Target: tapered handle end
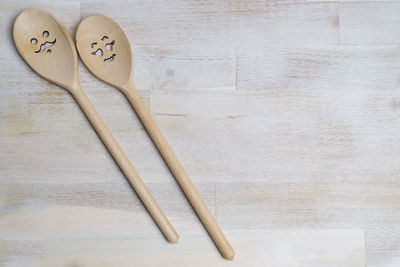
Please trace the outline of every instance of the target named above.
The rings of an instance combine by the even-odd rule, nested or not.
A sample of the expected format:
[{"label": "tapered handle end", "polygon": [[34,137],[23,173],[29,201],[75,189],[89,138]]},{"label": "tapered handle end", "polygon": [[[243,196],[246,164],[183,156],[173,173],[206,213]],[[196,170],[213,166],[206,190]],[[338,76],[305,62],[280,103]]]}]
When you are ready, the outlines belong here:
[{"label": "tapered handle end", "polygon": [[234,260],[235,255],[235,251],[230,247],[230,248],[225,249],[222,251],[221,249],[221,255],[222,253],[223,257],[229,260]]},{"label": "tapered handle end", "polygon": [[179,235],[176,232],[172,227],[171,225],[170,231],[167,235],[166,233],[165,236],[168,242],[173,243],[178,243],[179,239]]}]

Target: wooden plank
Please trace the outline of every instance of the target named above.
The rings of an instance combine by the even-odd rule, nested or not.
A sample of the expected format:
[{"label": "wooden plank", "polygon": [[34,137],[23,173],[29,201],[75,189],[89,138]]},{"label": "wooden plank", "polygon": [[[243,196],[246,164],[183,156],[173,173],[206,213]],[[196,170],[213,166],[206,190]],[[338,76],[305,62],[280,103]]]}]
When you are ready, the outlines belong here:
[{"label": "wooden plank", "polygon": [[[252,228],[266,228],[270,229],[279,228],[325,228],[342,229],[347,227],[351,229],[367,229],[366,233],[368,238],[369,231],[380,227],[393,229],[391,234],[396,236],[389,237],[389,232],[386,238],[394,243],[399,239],[399,227],[397,223],[400,218],[400,211],[396,210],[400,196],[400,187],[389,185],[373,185],[366,183],[359,185],[348,185],[344,183],[339,185],[329,184],[291,185],[279,184],[265,181],[256,183],[243,183],[217,184],[217,214],[221,224],[234,229],[243,227]],[[231,214],[241,215],[235,217]],[[385,226],[381,226],[384,221]]]},{"label": "wooden plank", "polygon": [[[200,266],[205,263],[219,266],[232,265],[241,266],[246,263],[256,266],[268,262],[272,266],[305,264],[323,266],[364,266],[365,258],[364,231],[357,230],[226,230],[227,234],[238,251],[236,260],[232,262],[222,259],[181,194],[177,194],[171,184],[149,184],[149,189],[159,201],[162,207],[181,234],[181,241],[177,244],[171,245],[165,241],[137,199],[124,184],[112,183],[71,184],[27,183],[23,184],[9,183],[0,189],[2,217],[0,227],[2,231],[0,260],[10,266],[26,265],[31,266],[44,266],[73,264],[95,266],[105,264],[158,266],[163,265],[179,266],[191,263]],[[212,211],[215,207],[215,187],[199,186],[199,191]],[[155,248],[159,252],[157,257],[149,257]],[[181,252],[187,256],[180,258]]]},{"label": "wooden plank", "polygon": [[[3,216],[0,225],[2,232],[2,239],[9,240],[39,240],[44,236],[55,239],[60,238],[89,239],[94,237],[113,238],[147,238],[164,240],[162,234],[155,224],[134,192],[124,179],[116,179],[112,182],[72,183],[67,181],[47,183],[6,183],[0,190],[1,211]],[[203,235],[204,231],[202,226],[177,184],[172,181],[168,183],[147,183],[149,190],[176,228],[185,231],[190,231],[195,235]],[[211,184],[198,185],[198,190],[213,215],[215,211],[215,185]],[[96,225],[91,224],[96,218],[100,218]],[[120,231],[126,228],[126,232]]]},{"label": "wooden plank", "polygon": [[[333,181],[340,181],[344,177],[355,182],[362,177],[372,182],[378,179],[382,182],[393,183],[396,179],[400,164],[397,154],[398,141],[397,134],[400,129],[398,122],[397,102],[400,97],[396,90],[336,90],[302,89],[284,89],[271,91],[207,91],[201,92],[175,91],[153,92],[152,97],[151,108],[156,120],[193,180],[199,182],[258,181],[279,176],[282,183],[295,180],[299,182],[320,181],[328,173]],[[80,173],[87,171],[97,173],[96,178],[84,177],[87,182],[97,179],[99,174],[108,179],[119,173],[92,130],[78,138],[79,128],[63,136],[50,136],[18,138],[5,137],[0,140],[3,152],[3,172],[11,179],[26,176],[28,167],[31,180],[48,181],[46,170],[56,174],[58,168],[66,171],[59,171],[58,175],[65,175],[71,179],[76,179],[70,169]],[[170,178],[168,171],[144,131],[136,131],[129,129],[130,125],[125,125],[124,131],[116,131],[116,136],[129,157],[145,179],[152,182],[163,181]],[[50,161],[55,170],[34,167],[38,165],[49,165]],[[5,162],[17,162],[21,168],[16,168]],[[237,166],[249,166],[241,170]],[[83,162],[77,155],[87,159]]]},{"label": "wooden plank", "polygon": [[113,18],[118,18],[117,21],[122,27],[133,44],[142,45],[171,45],[206,46],[211,50],[215,47],[237,44],[245,46],[254,42],[266,44],[285,44],[289,42],[308,44],[337,44],[339,35],[337,3],[313,3],[307,4],[294,1],[280,1],[271,3],[263,1],[227,2],[202,1],[196,2],[192,1],[184,2],[161,2],[136,1],[135,3],[123,2],[98,2],[82,3],[82,15],[86,16],[91,14],[102,13]]},{"label": "wooden plank", "polygon": [[[0,112],[3,122],[0,126],[0,135],[5,136],[35,136],[39,134],[43,136],[60,135],[75,135],[79,132],[93,136],[94,131],[73,98],[63,89],[54,85],[47,85],[28,88],[24,87],[26,83],[22,81],[19,85],[13,84],[11,90],[5,93],[4,97],[0,99]],[[124,132],[129,126],[129,130],[144,130],[133,110],[122,95],[116,89],[108,88],[104,86],[94,89],[88,86],[84,89],[110,129],[114,131]],[[148,92],[139,92],[146,102],[148,102]],[[41,83],[40,78],[36,76],[35,78]],[[19,87],[24,88],[19,91]],[[118,120],[114,119],[118,116]]]},{"label": "wooden plank", "polygon": [[[222,259],[216,250],[211,247],[208,238],[203,235],[189,235],[181,239],[179,243],[173,245],[153,239],[135,239],[129,238],[119,239],[98,237],[82,240],[73,238],[29,240],[24,242],[12,240],[3,241],[9,256],[4,259],[8,266],[63,266],[67,265],[106,266],[117,264],[119,266],[202,266],[206,265],[219,266],[263,266],[267,264],[271,266],[343,266],[360,267],[365,266],[364,236],[362,230],[263,230],[259,231],[243,230],[227,231],[238,250],[237,258],[232,262]],[[74,208],[62,211],[74,214]],[[9,246],[16,248],[8,251]],[[126,228],[119,231],[126,233]],[[153,251],[157,251],[156,258]]]},{"label": "wooden plank", "polygon": [[375,45],[398,44],[400,43],[400,19],[398,15],[400,11],[400,2],[386,2],[376,3],[372,2],[370,3],[340,3],[340,44],[363,45]]},{"label": "wooden plank", "polygon": [[133,48],[135,66],[134,69],[135,85],[137,89],[149,91],[152,90],[214,90],[218,89],[231,90],[236,90],[236,71],[235,48],[228,46],[220,46],[212,48],[205,46],[149,46],[135,45]]},{"label": "wooden plank", "polygon": [[[70,182],[74,183],[101,182],[112,182],[125,181],[125,179],[107,151],[94,132],[86,135],[82,135],[78,137],[73,135],[67,135],[58,137],[54,136],[14,137],[1,137],[0,167],[2,171],[2,182],[6,181],[36,183],[44,182],[55,183],[61,183]],[[175,183],[166,166],[159,155],[156,149],[149,139],[147,134],[138,132],[127,136],[122,134],[118,134],[118,141],[137,170],[145,182],[162,182]]]},{"label": "wooden plank", "polygon": [[313,88],[317,90],[348,91],[359,91],[361,95],[363,89],[388,90],[395,90],[399,87],[400,82],[397,76],[400,70],[400,53],[397,46],[321,46],[283,46],[279,47],[254,45],[253,49],[243,48],[237,48],[237,90],[279,90],[289,88],[300,91],[306,88]]},{"label": "wooden plank", "polygon": [[311,183],[306,185],[300,184],[281,184],[277,181],[267,181],[256,183],[239,183],[217,184],[217,217],[222,226],[237,229],[273,229],[280,228],[293,229],[365,229],[367,256],[367,263],[379,266],[384,266],[389,263],[397,264],[400,257],[399,243],[400,235],[400,228],[398,222],[400,218],[400,213],[398,206],[400,199],[400,188],[397,183],[393,184],[363,182],[365,177],[360,177],[360,182],[353,184],[345,178],[339,183],[333,183],[331,177],[325,176],[324,180],[326,184]]},{"label": "wooden plank", "polygon": [[362,181],[389,183],[396,183],[400,162],[397,156],[398,148],[399,115],[395,104],[399,98],[399,92],[394,90],[353,90],[284,89],[264,91],[235,91],[191,92],[181,91],[157,92],[152,95],[151,109],[156,119],[175,151],[195,180],[220,182],[245,181],[249,182],[271,180],[280,183],[311,183],[325,181],[333,183],[345,180],[356,183]]},{"label": "wooden plank", "polygon": [[231,33],[235,43],[240,47],[246,47],[253,44],[274,45],[300,44],[307,45],[318,44],[331,45],[338,44],[339,39],[338,6],[336,2],[328,3],[303,3],[288,1],[275,1],[271,2],[259,1],[230,1],[227,5],[227,9]]}]

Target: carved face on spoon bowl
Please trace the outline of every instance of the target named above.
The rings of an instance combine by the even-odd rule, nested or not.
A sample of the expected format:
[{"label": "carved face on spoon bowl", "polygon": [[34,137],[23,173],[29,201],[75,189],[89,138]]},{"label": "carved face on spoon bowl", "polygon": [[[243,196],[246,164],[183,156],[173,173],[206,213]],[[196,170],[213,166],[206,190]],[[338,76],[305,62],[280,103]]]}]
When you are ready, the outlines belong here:
[{"label": "carved face on spoon bowl", "polygon": [[115,59],[116,55],[113,51],[113,47],[115,43],[115,40],[110,40],[109,36],[103,36],[99,41],[91,43],[91,48],[95,50],[91,52],[91,55],[96,55],[102,58],[104,62],[111,62]]},{"label": "carved face on spoon bowl", "polygon": [[56,39],[55,37],[53,41],[47,40],[50,39],[50,33],[46,30],[42,32],[42,40],[38,40],[37,38],[31,38],[30,42],[34,47],[34,49],[37,49],[33,52],[38,53],[43,53],[45,50],[47,53],[51,53],[51,51],[50,47],[53,47],[56,43]]},{"label": "carved face on spoon bowl", "polygon": [[133,62],[131,48],[128,40],[124,33],[117,23],[110,18],[100,15],[92,15],[83,19],[79,25],[76,32],[76,47],[83,62],[93,74],[102,80],[116,87],[122,88],[133,80]]},{"label": "carved face on spoon bowl", "polygon": [[15,20],[13,30],[13,34],[14,42],[19,53],[22,57],[34,71],[46,79],[65,88],[69,88],[78,81],[78,60],[76,51],[72,39],[62,24],[53,16],[49,13],[38,9],[27,9],[20,13]]}]

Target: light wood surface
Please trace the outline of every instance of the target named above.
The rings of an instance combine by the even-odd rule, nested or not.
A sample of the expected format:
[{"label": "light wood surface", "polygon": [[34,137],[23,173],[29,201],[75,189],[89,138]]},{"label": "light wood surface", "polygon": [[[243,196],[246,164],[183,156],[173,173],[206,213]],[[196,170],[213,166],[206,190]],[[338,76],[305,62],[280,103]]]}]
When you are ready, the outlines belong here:
[{"label": "light wood surface", "polygon": [[[73,41],[61,23],[49,13],[38,9],[27,9],[19,14],[15,21],[13,29],[13,38],[16,46],[20,54],[29,66],[42,77],[66,89],[70,92],[101,139],[141,200],[168,241],[174,243],[178,241],[179,237],[174,229],[162,211],[130,162],[86,95],[81,88],[79,82],[77,54]],[[51,40],[51,47],[46,45],[50,43],[47,39]]]},{"label": "light wood surface", "polygon": [[[288,1],[97,1],[2,1],[0,12],[0,63],[2,67],[0,76],[0,265],[15,266],[231,266],[360,266],[396,267],[400,265],[400,157],[400,104],[399,2],[395,1]],[[71,96],[33,73],[18,55],[12,40],[12,24],[17,14],[28,7],[42,8],[54,14],[73,36],[81,19],[89,15],[101,13],[118,21],[132,44],[135,85],[142,98],[208,207],[236,251],[235,261],[225,261],[216,249],[210,248],[211,240],[197,218],[129,104],[121,93],[97,79],[81,64],[80,71],[82,87],[164,211],[180,235],[179,243],[171,245],[163,237]]]},{"label": "light wood surface", "polygon": [[211,237],[224,258],[233,260],[235,253],[221,229],[213,217],[202,199],[165,138],[156,124],[147,108],[134,87],[133,76],[133,62],[131,48],[129,41],[123,31],[115,21],[103,15],[93,15],[85,18],[80,22],[76,32],[76,46],[81,58],[83,62],[95,76],[117,88],[123,92],[134,109],[140,120],[181,188],[189,202]]}]

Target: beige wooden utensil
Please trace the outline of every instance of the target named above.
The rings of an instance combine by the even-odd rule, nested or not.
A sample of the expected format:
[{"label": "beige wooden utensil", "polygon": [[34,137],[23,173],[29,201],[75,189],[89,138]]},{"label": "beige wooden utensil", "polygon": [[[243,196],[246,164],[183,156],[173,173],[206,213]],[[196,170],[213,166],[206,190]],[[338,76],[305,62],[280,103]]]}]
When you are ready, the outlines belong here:
[{"label": "beige wooden utensil", "polygon": [[175,243],[179,238],[176,232],[150,193],[111,133],[81,88],[79,83],[78,70],[78,59],[75,47],[71,37],[60,22],[50,14],[44,11],[36,9],[29,9],[20,13],[15,21],[13,31],[14,41],[18,51],[31,68],[44,78],[68,90],[76,100],[101,139],[111,154],[149,212],[165,236],[168,241]]},{"label": "beige wooden utensil", "polygon": [[116,22],[109,18],[101,15],[93,15],[87,17],[81,21],[76,33],[76,43],[79,54],[84,63],[95,76],[117,88],[124,93],[135,110],[144,126],[175,177],[198,216],[214,241],[219,250],[224,257],[228,259],[234,259],[234,251],[193,185],[188,176],[154,121],[150,113],[143,103],[134,87],[133,80],[133,62],[130,44],[125,34]]}]

